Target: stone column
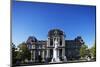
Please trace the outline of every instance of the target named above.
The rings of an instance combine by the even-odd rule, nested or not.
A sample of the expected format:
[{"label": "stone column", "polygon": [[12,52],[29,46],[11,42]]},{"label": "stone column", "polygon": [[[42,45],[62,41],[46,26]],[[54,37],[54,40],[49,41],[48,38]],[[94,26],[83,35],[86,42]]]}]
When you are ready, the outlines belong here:
[{"label": "stone column", "polygon": [[62,46],[65,46],[65,40],[63,35],[62,38]]},{"label": "stone column", "polygon": [[48,48],[46,51],[46,58],[48,58]]},{"label": "stone column", "polygon": [[44,50],[42,50],[42,61],[44,61]]},{"label": "stone column", "polygon": [[64,49],[62,47],[62,57],[64,57]]},{"label": "stone column", "polygon": [[33,54],[34,63],[35,61],[35,49],[33,52],[34,56]]},{"label": "stone column", "polygon": [[50,37],[48,37],[47,46],[47,47],[50,46]]},{"label": "stone column", "polygon": [[53,39],[53,45],[54,47],[54,42],[55,36]]},{"label": "stone column", "polygon": [[62,38],[62,47],[63,45],[62,52],[62,56],[64,59],[65,53],[65,40],[63,35]]},{"label": "stone column", "polygon": [[59,42],[58,46],[60,46],[60,37],[58,37],[58,44]]},{"label": "stone column", "polygon": [[57,55],[59,58],[59,48],[58,51],[58,55]]},{"label": "stone column", "polygon": [[32,53],[32,49],[31,52],[31,63],[32,61],[32,57],[33,59]]},{"label": "stone column", "polygon": [[48,49],[48,56],[50,59],[50,49]]},{"label": "stone column", "polygon": [[64,58],[64,48],[62,48],[62,58]]}]

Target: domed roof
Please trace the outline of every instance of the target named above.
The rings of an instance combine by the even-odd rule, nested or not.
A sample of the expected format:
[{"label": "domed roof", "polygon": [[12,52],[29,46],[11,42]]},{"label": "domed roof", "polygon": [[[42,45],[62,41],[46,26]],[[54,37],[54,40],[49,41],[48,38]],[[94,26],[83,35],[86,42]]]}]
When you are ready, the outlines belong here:
[{"label": "domed roof", "polygon": [[77,36],[75,39],[76,41],[80,41],[79,42],[84,44],[84,42],[81,36]]},{"label": "domed roof", "polygon": [[64,35],[63,31],[62,31],[59,29],[53,29],[48,32],[48,36],[57,36]]},{"label": "domed roof", "polygon": [[36,42],[37,41],[36,37],[32,36],[29,36],[27,40],[27,43]]}]

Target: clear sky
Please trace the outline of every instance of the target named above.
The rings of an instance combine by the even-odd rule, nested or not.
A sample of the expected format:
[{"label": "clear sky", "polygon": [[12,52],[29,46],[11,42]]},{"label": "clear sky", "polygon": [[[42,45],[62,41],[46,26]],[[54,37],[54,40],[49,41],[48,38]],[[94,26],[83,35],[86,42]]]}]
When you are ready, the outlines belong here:
[{"label": "clear sky", "polygon": [[90,47],[94,44],[95,38],[95,15],[96,9],[95,11],[96,7],[94,6],[85,6],[79,5],[57,4],[44,3],[28,2],[18,2],[14,1],[12,5],[12,42],[16,45],[20,44],[21,42],[26,41],[29,36],[34,36],[39,40],[46,40],[47,38],[48,31],[51,29],[57,28],[60,29],[65,32],[66,36],[66,39],[71,40],[72,38],[72,41],[75,37],[79,36],[83,36],[82,37],[86,45],[88,45]]}]

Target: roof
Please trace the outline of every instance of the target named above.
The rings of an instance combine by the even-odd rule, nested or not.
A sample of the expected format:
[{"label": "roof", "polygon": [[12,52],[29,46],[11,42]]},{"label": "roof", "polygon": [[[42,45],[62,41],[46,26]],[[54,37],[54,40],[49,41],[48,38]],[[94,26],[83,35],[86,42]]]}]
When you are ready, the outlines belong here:
[{"label": "roof", "polygon": [[55,36],[64,35],[64,32],[62,30],[58,29],[52,29],[48,32],[48,36]]},{"label": "roof", "polygon": [[27,43],[36,42],[37,41],[36,37],[32,36],[29,36],[26,42]]}]

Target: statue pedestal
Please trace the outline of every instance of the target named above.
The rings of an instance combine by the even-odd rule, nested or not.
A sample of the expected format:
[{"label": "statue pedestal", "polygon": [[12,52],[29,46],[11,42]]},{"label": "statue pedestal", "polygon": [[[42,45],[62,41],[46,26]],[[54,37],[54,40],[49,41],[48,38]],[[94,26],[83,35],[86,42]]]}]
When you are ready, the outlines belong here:
[{"label": "statue pedestal", "polygon": [[58,57],[56,58],[52,58],[51,62],[61,62],[59,58]]},{"label": "statue pedestal", "polygon": [[64,61],[62,62],[67,62],[67,59],[65,55],[64,57]]}]

